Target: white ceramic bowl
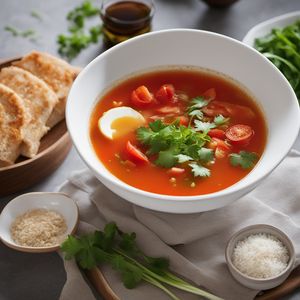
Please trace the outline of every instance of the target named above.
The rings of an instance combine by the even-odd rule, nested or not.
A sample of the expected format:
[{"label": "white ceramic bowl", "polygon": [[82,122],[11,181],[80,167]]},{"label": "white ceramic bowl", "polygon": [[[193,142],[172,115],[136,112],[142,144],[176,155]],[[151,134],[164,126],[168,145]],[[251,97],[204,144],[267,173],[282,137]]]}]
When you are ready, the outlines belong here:
[{"label": "white ceramic bowl", "polygon": [[295,22],[300,19],[300,11],[296,11],[294,12],[278,16],[258,24],[249,30],[248,32],[243,39],[244,43],[250,46],[253,46],[256,38],[260,38],[265,36],[269,33],[270,33],[273,28],[282,28],[287,26]]},{"label": "white ceramic bowl", "polygon": [[[66,116],[69,133],[78,152],[87,165],[99,180],[112,191],[132,203],[154,210],[175,213],[192,213],[212,210],[229,204],[254,189],[281,161],[286,155],[292,146],[298,134],[300,123],[300,117],[298,103],[294,93],[288,82],[275,66],[255,50],[234,39],[216,33],[186,29],[175,29],[146,34],[129,40],[114,47],[100,55],[84,68],[75,81],[69,94],[66,111]],[[257,165],[245,178],[228,188],[211,194],[195,196],[171,196],[152,193],[135,188],[121,181],[109,172],[96,156],[90,141],[89,134],[90,116],[101,92],[117,81],[133,73],[170,65],[202,67],[217,71],[237,80],[252,93],[264,113],[268,129],[267,144],[263,155]]]},{"label": "white ceramic bowl", "polygon": [[[256,224],[244,228],[232,236],[227,245],[225,255],[227,265],[233,277],[239,282],[243,285],[249,288],[257,290],[265,290],[273,288],[279,285],[285,281],[293,269],[295,262],[295,251],[292,242],[287,235],[277,228],[273,226],[265,224]],[[289,253],[289,260],[286,269],[279,274],[273,277],[265,279],[259,279],[250,277],[242,273],[233,265],[232,260],[232,254],[235,247],[238,242],[246,238],[250,235],[259,233],[264,233],[272,235],[279,239],[282,243],[287,249]]]},{"label": "white ceramic bowl", "polygon": [[67,229],[65,236],[74,233],[78,224],[78,208],[75,202],[65,194],[61,193],[49,193],[37,192],[35,193],[29,193],[16,197],[7,204],[2,211],[0,217],[0,238],[4,244],[13,249],[25,252],[34,252],[38,253],[43,252],[49,252],[57,250],[60,245],[56,245],[48,247],[29,247],[16,244],[13,240],[10,233],[10,228],[13,221],[19,216],[33,209],[47,209],[56,211],[62,215],[66,221]]}]

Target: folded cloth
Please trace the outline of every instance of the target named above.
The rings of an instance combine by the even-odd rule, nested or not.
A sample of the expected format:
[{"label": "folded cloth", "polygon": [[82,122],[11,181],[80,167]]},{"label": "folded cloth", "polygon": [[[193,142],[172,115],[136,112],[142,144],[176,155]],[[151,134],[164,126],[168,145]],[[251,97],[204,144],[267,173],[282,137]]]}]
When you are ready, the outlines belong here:
[{"label": "folded cloth", "polygon": [[[136,232],[138,245],[147,255],[168,257],[173,271],[216,295],[225,299],[236,300],[253,299],[259,291],[249,289],[239,284],[230,274],[226,265],[224,253],[226,245],[231,235],[240,229],[251,224],[264,223],[278,227],[290,237],[294,244],[297,256],[295,268],[300,262],[300,191],[299,187],[300,177],[300,152],[292,150],[286,158],[264,182],[252,192],[228,206],[213,211],[184,215],[156,212],[131,204],[113,193],[104,186],[87,170],[80,171],[73,174],[68,181],[61,186],[60,191],[65,192],[76,201],[79,207],[81,223],[79,227],[79,234],[98,228],[102,230],[106,222],[115,221],[122,231],[131,232]],[[116,294],[123,300],[168,300],[168,296],[154,287],[143,283],[133,290],[128,290],[122,285],[119,275],[108,266],[104,266],[100,269]],[[69,261],[65,263],[67,275],[67,280],[61,295],[61,300],[89,300],[94,298],[76,265],[73,261]],[[200,297],[177,290],[173,290],[181,300],[196,300]]]}]

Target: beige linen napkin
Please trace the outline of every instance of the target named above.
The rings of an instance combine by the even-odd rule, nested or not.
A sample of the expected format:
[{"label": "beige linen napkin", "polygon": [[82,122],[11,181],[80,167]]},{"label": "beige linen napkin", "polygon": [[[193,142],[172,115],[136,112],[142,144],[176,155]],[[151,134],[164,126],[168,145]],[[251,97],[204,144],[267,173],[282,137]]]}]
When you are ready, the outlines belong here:
[{"label": "beige linen napkin", "polygon": [[[79,234],[98,228],[102,229],[106,222],[115,221],[123,231],[136,232],[138,244],[145,253],[152,256],[163,256],[169,258],[172,270],[222,298],[236,300],[253,299],[258,292],[244,287],[234,280],[228,271],[225,261],[224,253],[227,242],[231,235],[245,226],[258,223],[264,223],[277,226],[287,234],[293,241],[297,256],[297,266],[300,262],[300,152],[292,151],[288,156],[262,184],[252,192],[232,204],[217,210],[197,214],[179,215],[156,212],[133,205],[114,194],[100,183],[87,169],[73,174],[59,190],[70,195],[79,205],[81,223],[79,229]],[[104,265],[101,269],[113,289],[122,300],[165,300],[169,299],[163,292],[147,284],[141,284],[138,288],[131,290],[124,288],[117,273]],[[67,280],[61,295],[62,300],[95,299],[83,278],[74,261],[64,262],[67,274]],[[195,300],[201,297],[176,290],[172,290],[183,300]]]}]

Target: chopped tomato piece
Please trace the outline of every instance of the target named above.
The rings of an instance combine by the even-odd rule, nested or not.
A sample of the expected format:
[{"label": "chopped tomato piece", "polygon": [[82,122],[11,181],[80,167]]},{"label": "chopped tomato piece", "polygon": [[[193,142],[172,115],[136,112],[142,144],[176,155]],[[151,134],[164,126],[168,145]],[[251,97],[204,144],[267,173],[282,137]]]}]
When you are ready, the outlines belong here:
[{"label": "chopped tomato piece", "polygon": [[254,134],[254,132],[252,128],[250,126],[241,124],[237,124],[228,128],[225,134],[232,144],[240,146],[246,146],[250,141]]},{"label": "chopped tomato piece", "polygon": [[221,114],[225,117],[244,117],[250,119],[254,117],[255,117],[255,115],[251,108],[245,106],[233,104],[228,102],[218,101],[212,101],[205,107],[202,110],[205,114],[211,117],[213,117]]},{"label": "chopped tomato piece", "polygon": [[231,147],[230,146],[230,145],[223,140],[218,138],[213,137],[209,143],[208,146],[211,149],[217,149],[215,148],[219,147],[219,149],[223,149],[225,151],[229,151]]},{"label": "chopped tomato piece", "polygon": [[141,108],[149,107],[151,105],[155,103],[155,100],[153,94],[151,94],[146,86],[142,85],[143,86],[140,86],[132,92],[131,96],[131,100],[134,106]]},{"label": "chopped tomato piece", "polygon": [[223,149],[222,148],[222,147],[217,146],[215,150],[215,157],[219,159],[224,158],[228,153],[228,151],[226,151]]},{"label": "chopped tomato piece", "polygon": [[182,175],[185,171],[185,169],[176,167],[173,167],[167,171],[167,175],[168,174],[172,176],[178,176]]},{"label": "chopped tomato piece", "polygon": [[157,100],[162,103],[168,104],[170,103],[174,103],[178,100],[176,98],[174,86],[171,84],[166,84],[162,85],[155,95]]},{"label": "chopped tomato piece", "polygon": [[230,149],[230,145],[228,144],[223,140],[216,138],[212,138],[209,147],[215,150],[215,157],[219,159],[222,158],[224,158],[229,153]]},{"label": "chopped tomato piece", "polygon": [[138,149],[133,145],[132,145],[130,141],[128,141],[126,145],[126,151],[128,156],[130,160],[132,160],[136,163],[149,163],[149,161],[146,155],[144,154]]},{"label": "chopped tomato piece", "polygon": [[189,122],[189,118],[185,116],[180,116],[179,119],[179,124],[184,126],[188,126]]},{"label": "chopped tomato piece", "polygon": [[220,139],[224,139],[225,137],[225,132],[223,130],[219,129],[212,129],[210,130],[209,130],[208,134],[210,137],[214,137]]},{"label": "chopped tomato piece", "polygon": [[175,106],[164,106],[162,107],[157,109],[156,112],[158,113],[171,115],[175,115],[180,113],[181,112],[179,107]]},{"label": "chopped tomato piece", "polygon": [[202,94],[202,96],[206,99],[210,100],[214,100],[216,97],[216,92],[215,88],[211,88],[209,89]]}]

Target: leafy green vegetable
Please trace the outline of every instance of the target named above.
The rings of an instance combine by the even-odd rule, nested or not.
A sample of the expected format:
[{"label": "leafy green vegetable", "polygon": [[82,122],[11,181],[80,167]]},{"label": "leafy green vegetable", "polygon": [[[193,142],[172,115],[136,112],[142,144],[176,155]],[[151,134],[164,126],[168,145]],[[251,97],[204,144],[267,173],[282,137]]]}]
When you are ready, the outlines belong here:
[{"label": "leafy green vegetable", "polygon": [[210,141],[210,137],[205,133],[199,133],[189,127],[182,126],[175,123],[169,125],[163,124],[161,120],[157,120],[149,124],[149,128],[141,127],[137,130],[137,139],[144,145],[148,146],[147,154],[149,155],[158,154],[158,158],[154,163],[158,165],[167,168],[173,167],[178,163],[190,160],[199,160],[199,155],[198,151],[204,146],[206,142]]},{"label": "leafy green vegetable", "polygon": [[203,112],[200,110],[196,109],[191,111],[187,114],[192,117],[196,117],[201,120],[203,117]]},{"label": "leafy green vegetable", "polygon": [[33,38],[36,34],[36,32],[32,29],[30,29],[23,31],[18,30],[18,29],[11,26],[5,26],[4,29],[9,32],[14,36],[16,37],[18,36],[27,38],[30,37],[28,38]]},{"label": "leafy green vegetable", "polygon": [[86,48],[93,43],[97,43],[100,35],[102,34],[102,26],[98,25],[91,27],[87,32],[85,29],[85,20],[99,14],[99,9],[93,6],[92,2],[88,0],[85,0],[82,4],[74,9],[68,13],[67,18],[69,25],[68,30],[71,35],[66,35],[62,34],[58,35],[57,40],[59,47],[58,52],[63,56],[70,60],[74,59],[82,50]]},{"label": "leafy green vegetable", "polygon": [[210,175],[210,171],[209,169],[204,167],[200,165],[195,163],[192,163],[188,165],[192,168],[193,175],[196,177],[198,176],[201,177],[209,177]]},{"label": "leafy green vegetable", "polygon": [[37,20],[42,21],[42,17],[41,14],[36,11],[31,11],[30,15],[34,18],[39,19]]},{"label": "leafy green vegetable", "polygon": [[254,47],[266,57],[273,62],[275,66],[279,68],[280,70],[288,80],[295,92],[299,102],[300,100],[300,19],[298,21],[282,29],[273,29],[270,34],[269,34],[264,37],[256,39],[255,42]]},{"label": "leafy green vegetable", "polygon": [[229,155],[230,163],[234,166],[239,166],[244,169],[248,169],[254,167],[255,164],[258,159],[258,155],[255,153],[253,152],[241,151],[238,153],[232,153]]},{"label": "leafy green vegetable", "polygon": [[193,158],[187,155],[181,154],[179,154],[176,156],[178,160],[178,163],[182,163],[193,160]]},{"label": "leafy green vegetable", "polygon": [[170,168],[174,166],[177,162],[178,160],[177,155],[174,154],[174,150],[172,149],[167,149],[169,150],[161,151],[160,150],[158,158],[155,162],[156,165],[161,166],[165,168]]},{"label": "leafy green vegetable", "polygon": [[200,109],[207,105],[210,102],[206,100],[203,98],[205,97],[200,96],[193,98],[191,101],[191,103],[187,110],[188,115],[191,117],[190,121],[190,125],[192,124],[193,118],[197,117],[200,121],[203,117],[203,113]]},{"label": "leafy green vegetable", "polygon": [[11,26],[5,26],[4,29],[5,30],[9,32],[14,36],[19,36],[20,34],[19,30]]},{"label": "leafy green vegetable", "polygon": [[137,286],[140,282],[145,281],[159,288],[167,294],[174,300],[180,300],[175,294],[165,287],[166,284],[185,291],[213,300],[220,300],[222,299],[202,290],[192,285],[170,272],[169,267],[169,262],[166,258],[158,257],[158,258],[145,255],[137,246],[135,233],[124,233],[119,230],[115,223],[110,223],[105,226],[104,231],[98,231],[79,237],[69,236],[60,247],[65,254],[65,259],[70,259],[74,258],[83,269],[90,269],[104,263],[108,264],[120,274],[123,283],[125,287],[131,289]]},{"label": "leafy green vegetable", "polygon": [[199,97],[196,97],[191,100],[191,104],[192,104],[191,108],[195,109],[196,108],[202,108],[207,105],[208,105],[209,101],[204,99],[205,98],[201,96],[197,96]]},{"label": "leafy green vegetable", "polygon": [[198,152],[199,156],[199,158],[202,162],[206,163],[213,160],[214,158],[214,153],[212,149],[202,147]]},{"label": "leafy green vegetable", "polygon": [[220,126],[225,124],[229,122],[230,118],[226,118],[222,115],[218,115],[214,117],[214,122],[216,126]]},{"label": "leafy green vegetable", "polygon": [[194,121],[195,125],[195,130],[198,131],[207,132],[211,129],[216,127],[217,126],[213,123],[207,122],[203,122],[199,120],[196,120]]}]

